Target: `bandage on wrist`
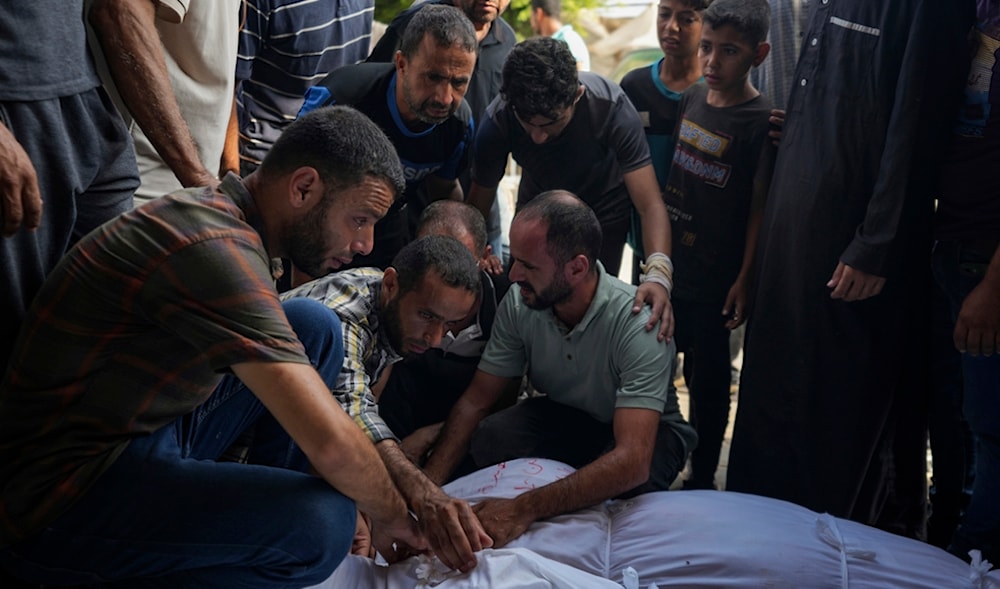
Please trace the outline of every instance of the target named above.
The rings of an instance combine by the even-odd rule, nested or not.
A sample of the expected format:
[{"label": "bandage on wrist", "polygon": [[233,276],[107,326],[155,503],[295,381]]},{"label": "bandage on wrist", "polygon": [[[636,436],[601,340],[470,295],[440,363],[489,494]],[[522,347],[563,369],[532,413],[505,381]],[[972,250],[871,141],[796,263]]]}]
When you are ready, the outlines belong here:
[{"label": "bandage on wrist", "polygon": [[655,252],[648,255],[645,261],[639,264],[642,272],[640,276],[640,283],[651,282],[659,284],[665,288],[670,296],[672,292],[672,286],[673,264],[669,257],[665,254],[660,252]]}]

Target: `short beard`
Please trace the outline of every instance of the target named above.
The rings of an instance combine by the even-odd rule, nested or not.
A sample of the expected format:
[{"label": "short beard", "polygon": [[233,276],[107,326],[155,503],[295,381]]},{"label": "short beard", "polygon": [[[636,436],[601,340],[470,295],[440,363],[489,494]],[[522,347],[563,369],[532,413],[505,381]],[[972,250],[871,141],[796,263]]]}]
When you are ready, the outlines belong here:
[{"label": "short beard", "polygon": [[316,210],[296,222],[289,228],[286,249],[290,260],[295,267],[311,277],[320,277],[330,272],[330,268],[324,266],[323,254],[327,249],[324,237],[327,217],[332,204],[332,198],[328,201],[325,194],[324,199]]},{"label": "short beard", "polygon": [[398,296],[386,304],[380,315],[388,341],[393,350],[399,355],[403,355],[403,337],[399,311]]},{"label": "short beard", "polygon": [[404,78],[402,82],[404,99],[410,110],[418,120],[425,124],[434,125],[440,124],[446,121],[455,112],[456,107],[450,108],[447,115],[438,119],[429,116],[426,112],[425,108],[429,101],[419,104],[414,100],[408,83]]},{"label": "short beard", "polygon": [[[535,294],[533,302],[529,302],[522,298],[526,306],[531,309],[538,310],[543,310],[548,309],[569,299],[572,294],[573,290],[563,276],[560,276],[540,292],[531,291]],[[521,285],[530,287],[530,285]]]}]

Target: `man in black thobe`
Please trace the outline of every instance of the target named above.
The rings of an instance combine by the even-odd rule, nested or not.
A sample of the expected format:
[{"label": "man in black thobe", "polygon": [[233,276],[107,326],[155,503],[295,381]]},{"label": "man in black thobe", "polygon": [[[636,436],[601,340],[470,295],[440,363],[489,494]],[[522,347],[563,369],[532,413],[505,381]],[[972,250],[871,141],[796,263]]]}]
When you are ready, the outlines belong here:
[{"label": "man in black thobe", "polygon": [[776,497],[909,536],[922,536],[925,516],[926,382],[928,326],[927,275],[936,155],[947,132],[962,89],[973,3],[920,0],[825,0],[816,4],[803,42],[758,247],[758,288],[748,327],[743,376],[726,489]]}]

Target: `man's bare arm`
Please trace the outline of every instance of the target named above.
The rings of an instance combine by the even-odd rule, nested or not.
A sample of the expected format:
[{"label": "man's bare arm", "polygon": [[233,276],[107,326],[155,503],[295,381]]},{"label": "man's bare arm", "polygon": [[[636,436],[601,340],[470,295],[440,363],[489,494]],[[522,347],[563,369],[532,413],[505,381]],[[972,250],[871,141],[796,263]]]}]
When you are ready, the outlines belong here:
[{"label": "man's bare arm", "polygon": [[375,445],[393,480],[415,514],[421,530],[429,542],[431,549],[446,566],[467,572],[476,566],[475,553],[493,544],[467,502],[449,496],[408,459],[395,441],[386,439]]},{"label": "man's bare arm", "polygon": [[[640,217],[643,245],[646,254],[659,253],[669,256],[671,252],[671,229],[666,207],[663,201],[653,168],[650,164],[624,174],[624,181],[633,205]],[[646,327],[647,331],[652,330],[659,322],[658,339],[662,341],[671,339],[674,331],[674,321],[669,293],[665,287],[654,282],[645,282],[638,287],[633,312],[638,312],[644,302],[651,305],[652,313]],[[617,273],[618,269],[605,269],[613,275]]]},{"label": "man's bare arm", "polygon": [[462,201],[464,196],[460,183],[457,179],[444,179],[434,175],[429,175],[425,180],[426,187],[429,198],[432,202],[438,200],[449,200]]},{"label": "man's bare arm", "polygon": [[153,0],[95,0],[89,16],[90,22],[98,34],[109,68],[120,95],[133,117],[164,161],[170,168],[183,186],[209,186],[217,183],[216,176],[205,168],[189,128],[182,116],[168,74],[166,62],[155,24],[157,2]]},{"label": "man's bare arm", "polygon": [[367,513],[396,539],[416,549],[426,548],[426,540],[420,536],[402,498],[394,485],[373,444],[337,403],[315,369],[307,364],[258,362],[248,362],[231,366],[237,377],[249,387],[303,451],[318,474],[339,491],[356,502],[359,509]]},{"label": "man's bare arm", "polygon": [[488,414],[508,388],[508,384],[511,379],[495,376],[477,369],[469,386],[453,407],[442,429],[442,434],[425,466],[424,471],[430,479],[438,484],[444,484],[467,452],[472,434],[479,422]]},{"label": "man's bare arm", "polygon": [[496,197],[496,187],[485,187],[473,181],[470,186],[469,193],[466,197],[466,202],[476,207],[481,213],[485,220],[489,218],[491,208]]},{"label": "man's bare arm", "polygon": [[234,96],[232,104],[229,120],[226,131],[226,136],[220,161],[218,177],[222,179],[229,171],[240,175],[239,132],[239,126],[236,100]]},{"label": "man's bare arm", "polygon": [[488,499],[477,504],[474,509],[481,522],[494,541],[494,547],[502,547],[522,534],[533,522],[594,505],[617,496],[647,481],[649,477],[654,446],[660,418],[660,412],[647,409],[619,409],[615,411],[613,424],[616,447],[566,478],[527,492],[513,499]]}]

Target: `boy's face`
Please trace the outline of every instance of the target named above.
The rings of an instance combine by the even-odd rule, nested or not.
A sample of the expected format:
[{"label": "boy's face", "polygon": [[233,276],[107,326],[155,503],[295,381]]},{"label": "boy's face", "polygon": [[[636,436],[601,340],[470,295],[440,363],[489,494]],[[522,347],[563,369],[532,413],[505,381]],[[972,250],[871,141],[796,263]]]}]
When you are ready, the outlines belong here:
[{"label": "boy's face", "polygon": [[767,54],[767,43],[754,46],[745,41],[742,34],[731,25],[724,25],[716,29],[707,24],[703,27],[699,50],[699,55],[706,84],[712,90],[723,92],[741,90],[746,83],[751,67],[759,64]]},{"label": "boy's face", "polygon": [[702,32],[702,24],[701,13],[687,5],[683,0],[660,0],[658,5],[657,32],[661,49],[666,56],[675,57],[685,57],[695,55],[697,51]]}]

